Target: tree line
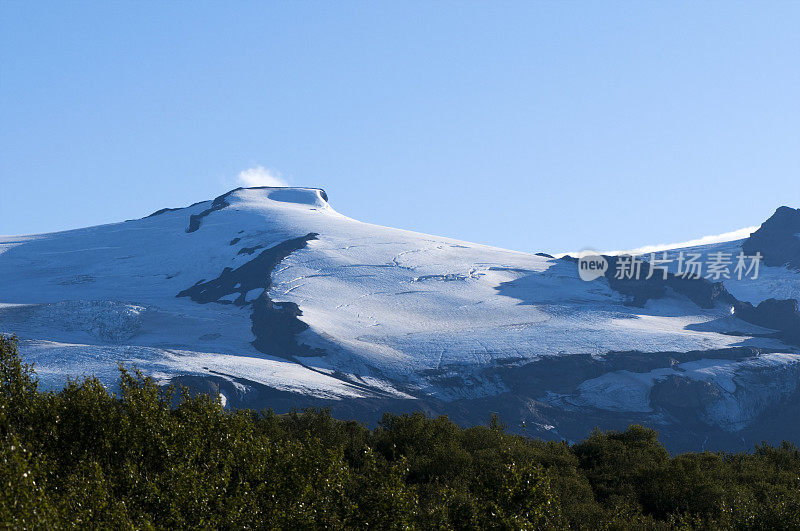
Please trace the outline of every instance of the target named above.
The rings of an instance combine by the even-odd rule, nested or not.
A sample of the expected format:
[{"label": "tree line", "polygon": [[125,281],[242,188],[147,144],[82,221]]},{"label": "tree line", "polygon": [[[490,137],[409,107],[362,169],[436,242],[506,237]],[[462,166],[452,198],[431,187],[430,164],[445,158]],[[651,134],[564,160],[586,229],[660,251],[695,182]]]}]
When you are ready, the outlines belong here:
[{"label": "tree line", "polygon": [[158,385],[140,373],[121,369],[119,393],[110,393],[95,377],[70,382],[60,392],[40,391],[33,367],[21,362],[14,337],[0,336],[0,526],[18,529],[94,528],[357,529],[666,529],[677,528],[800,529],[800,450],[788,441],[779,446],[759,445],[750,453],[702,452],[671,456],[659,442],[656,431],[635,425],[624,431],[592,432],[582,443],[548,442],[507,433],[497,417],[484,426],[461,428],[445,417],[431,418],[421,413],[387,416],[372,430],[357,422],[333,419],[327,410],[309,410],[281,415],[268,411],[224,410],[216,397]]}]

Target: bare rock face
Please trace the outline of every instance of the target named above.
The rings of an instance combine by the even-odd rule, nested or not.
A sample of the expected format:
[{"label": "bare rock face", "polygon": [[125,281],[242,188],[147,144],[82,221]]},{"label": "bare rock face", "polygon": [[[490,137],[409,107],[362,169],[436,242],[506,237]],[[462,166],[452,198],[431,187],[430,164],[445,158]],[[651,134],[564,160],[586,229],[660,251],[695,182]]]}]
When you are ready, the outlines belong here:
[{"label": "bare rock face", "polygon": [[641,261],[641,272],[638,278],[628,279],[616,279],[617,264],[621,257],[613,256],[604,256],[609,264],[605,277],[612,289],[627,297],[630,304],[640,307],[644,306],[648,300],[663,298],[667,293],[667,287],[675,292],[685,296],[701,308],[712,308],[721,303],[726,304],[731,304],[736,300],[726,289],[722,282],[712,282],[705,278],[686,278],[668,273],[665,278],[657,272],[651,273],[651,265],[646,261]]},{"label": "bare rock face", "polygon": [[751,234],[749,238],[743,242],[742,249],[746,255],[754,255],[759,251],[763,257],[763,263],[769,266],[786,266],[792,269],[800,270],[800,209],[793,209],[782,205],[756,232]]},{"label": "bare rock face", "polygon": [[696,380],[676,375],[670,375],[663,380],[655,384],[650,393],[651,404],[658,406],[674,414],[678,411],[684,415],[689,412],[697,416],[704,412],[707,405],[720,399],[720,390],[712,382]]},{"label": "bare rock face", "polygon": [[795,299],[783,300],[778,300],[770,298],[761,302],[755,308],[749,303],[736,302],[735,309],[737,317],[754,324],[779,331],[779,335],[782,339],[796,344],[800,343],[800,312],[798,308],[798,303]]},{"label": "bare rock face", "polygon": [[[631,422],[657,428],[669,450],[679,451],[711,449],[744,450],[761,441],[800,440],[800,267],[795,269],[800,228],[798,211],[782,207],[749,241],[748,255],[758,252],[777,267],[764,267],[762,280],[747,285],[676,276],[641,257],[639,278],[615,278],[622,257],[606,257],[608,265],[593,282],[585,282],[575,258],[521,253],[359,222],[334,211],[321,188],[256,187],[233,190],[214,199],[181,208],[166,208],[139,220],[40,235],[0,236],[0,333],[17,332],[24,361],[35,363],[43,389],[60,389],[67,379],[93,374],[112,390],[119,380],[118,363],[141,370],[160,384],[181,383],[199,392],[220,393],[226,408],[271,408],[279,413],[305,407],[330,407],[336,416],[376,423],[385,411],[445,414],[464,426],[485,422],[496,412],[515,432],[557,440],[581,440],[595,427],[624,430]],[[696,246],[707,255],[719,249],[738,254],[742,241]]]},{"label": "bare rock face", "polygon": [[[221,303],[230,303],[224,298],[233,296],[232,305],[245,306],[248,302],[252,302],[253,310],[251,318],[253,324],[251,329],[256,338],[253,344],[260,352],[280,357],[311,355],[322,353],[298,344],[293,336],[307,329],[308,325],[297,318],[302,314],[296,304],[288,302],[276,303],[271,300],[268,294],[271,283],[272,271],[281,261],[294,251],[304,248],[309,240],[317,239],[317,233],[310,233],[304,236],[284,241],[259,253],[255,258],[235,269],[228,267],[224,268],[218,277],[209,281],[197,283],[179,293],[176,297],[190,297],[193,301],[203,304],[212,302]],[[248,294],[258,292],[254,300],[248,301]]]}]

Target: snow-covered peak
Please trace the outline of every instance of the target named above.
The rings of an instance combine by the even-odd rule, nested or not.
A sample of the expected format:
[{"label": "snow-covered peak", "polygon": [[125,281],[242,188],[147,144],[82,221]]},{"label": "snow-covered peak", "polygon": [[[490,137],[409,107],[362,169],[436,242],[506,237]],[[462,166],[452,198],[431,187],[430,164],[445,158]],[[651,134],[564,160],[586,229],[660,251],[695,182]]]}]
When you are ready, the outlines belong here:
[{"label": "snow-covered peak", "polygon": [[[59,387],[67,377],[94,374],[110,386],[118,380],[117,363],[133,364],[161,382],[178,382],[225,393],[229,406],[280,408],[355,400],[341,407],[364,408],[367,418],[383,406],[374,401],[418,400],[468,421],[482,421],[502,402],[505,416],[559,427],[556,436],[581,437],[599,420],[663,422],[682,441],[688,441],[687,426],[709,425],[695,434],[701,442],[711,432],[749,426],[766,408],[785,403],[800,387],[800,352],[787,333],[797,308],[779,299],[800,298],[800,271],[764,265],[757,280],[725,280],[723,285],[663,286],[661,290],[645,289],[641,304],[630,304],[632,290],[603,278],[584,283],[574,261],[512,251],[360,222],[337,213],[319,188],[257,187],[237,188],[215,198],[181,208],[166,208],[141,219],[44,235],[0,238],[0,333],[18,332],[25,361],[35,362],[43,387]],[[775,245],[758,247],[762,253],[786,247],[785,233],[796,234],[795,214],[785,208],[778,213],[789,222],[766,223],[759,234],[779,236]],[[741,240],[697,246],[698,252],[738,253]],[[586,407],[592,411],[585,424],[573,421]],[[690,398],[704,407],[684,408],[686,388]],[[782,330],[768,329],[773,320]]]},{"label": "snow-covered peak", "polygon": [[[278,212],[292,211],[296,212],[323,211],[333,214],[337,213],[327,204],[327,195],[322,189],[316,188],[282,187],[255,187],[251,188],[237,188],[212,200],[196,204],[189,208],[195,208],[195,212],[190,215],[189,224],[185,232],[190,233],[198,230],[207,216],[220,211],[248,211],[257,215],[273,219]],[[174,209],[164,209],[147,217],[158,215]]]},{"label": "snow-covered peak", "polygon": [[322,188],[288,187],[253,187],[251,188],[238,188],[226,194],[231,205],[237,202],[245,204],[260,204],[264,206],[271,206],[275,202],[306,206],[312,208],[329,208],[327,193]]}]

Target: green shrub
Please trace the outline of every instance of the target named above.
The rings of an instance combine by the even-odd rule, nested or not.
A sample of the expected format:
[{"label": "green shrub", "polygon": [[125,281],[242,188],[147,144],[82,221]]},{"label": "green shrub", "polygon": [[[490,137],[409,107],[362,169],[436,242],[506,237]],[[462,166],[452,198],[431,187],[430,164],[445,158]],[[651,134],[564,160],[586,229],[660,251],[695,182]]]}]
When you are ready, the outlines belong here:
[{"label": "green shrub", "polygon": [[20,362],[15,338],[0,336],[0,526],[17,529],[70,528],[153,529],[157,528],[410,529],[662,529],[671,528],[800,529],[800,451],[792,444],[758,446],[752,454],[692,453],[670,457],[652,430],[635,425],[624,431],[594,432],[582,443],[545,442],[507,433],[496,417],[488,425],[462,429],[445,417],[431,418],[423,414],[387,415],[373,431],[354,421],[336,421],[328,411],[308,410],[281,415],[268,411],[224,411],[217,397],[190,394],[186,389],[162,388],[140,373],[121,370],[120,395],[110,394],[96,378],[69,382],[59,393],[40,392],[33,368]]}]

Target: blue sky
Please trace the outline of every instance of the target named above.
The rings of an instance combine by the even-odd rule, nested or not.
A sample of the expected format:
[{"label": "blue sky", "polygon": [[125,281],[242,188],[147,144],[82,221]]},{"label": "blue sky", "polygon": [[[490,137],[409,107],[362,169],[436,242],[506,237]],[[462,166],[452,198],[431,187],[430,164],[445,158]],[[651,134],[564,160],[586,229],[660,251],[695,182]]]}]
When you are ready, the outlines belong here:
[{"label": "blue sky", "polygon": [[554,252],[584,248],[621,249],[690,239],[759,224],[780,205],[800,206],[800,3],[787,2],[272,2],[20,2],[0,1],[0,234],[45,232],[141,217],[155,210],[212,198],[236,186],[238,173],[261,165],[293,185],[325,187],[336,210],[361,220],[526,251]]}]

